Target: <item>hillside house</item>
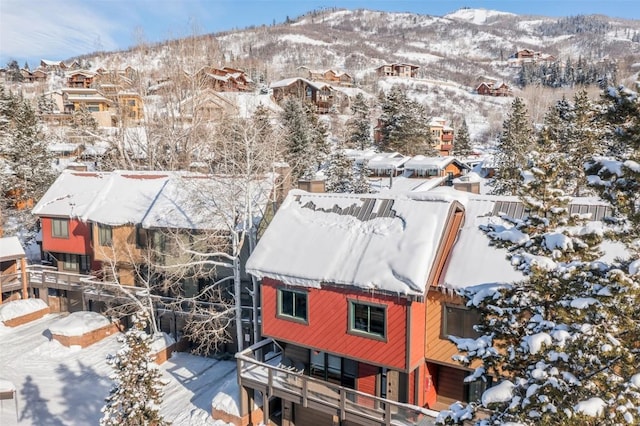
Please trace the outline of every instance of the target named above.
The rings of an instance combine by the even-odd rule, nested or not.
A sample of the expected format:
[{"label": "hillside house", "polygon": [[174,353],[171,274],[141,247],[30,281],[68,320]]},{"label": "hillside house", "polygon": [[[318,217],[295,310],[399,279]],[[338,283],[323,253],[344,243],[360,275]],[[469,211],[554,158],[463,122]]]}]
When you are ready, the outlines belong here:
[{"label": "hillside house", "polygon": [[511,96],[512,92],[511,88],[505,83],[503,82],[499,84],[492,82],[482,82],[476,87],[475,91],[477,94],[485,96]]},{"label": "hillside house", "polygon": [[330,85],[322,83],[316,83],[303,78],[289,78],[272,83],[270,86],[273,92],[273,98],[279,105],[285,99],[289,97],[293,97],[302,101],[309,102],[315,106],[318,113],[326,113],[330,112],[335,102],[335,91]]},{"label": "hillside house", "polygon": [[54,102],[54,110],[61,114],[70,115],[77,111],[84,109],[89,112],[96,120],[99,126],[104,126],[109,127],[113,125],[111,108],[115,105],[113,101],[105,96],[97,90],[92,88],[75,88],[65,87],[58,90],[44,94]]},{"label": "hillside house", "polygon": [[303,78],[313,81],[317,81],[326,82],[330,84],[348,87],[353,86],[353,77],[346,72],[330,69],[321,71],[319,70],[313,70],[305,66],[300,66],[298,69],[299,75]]},{"label": "hillside house", "polygon": [[62,61],[57,61],[42,59],[40,62],[40,68],[46,71],[50,71],[54,72],[59,71],[64,71],[68,68],[66,64]]},{"label": "hillside house", "polygon": [[41,83],[46,81],[48,77],[47,73],[41,69],[37,69],[32,72],[28,69],[23,68],[19,70],[22,78],[25,83]]},{"label": "hillside house", "polygon": [[377,77],[394,77],[392,76],[413,78],[417,77],[417,74],[420,67],[415,65],[410,64],[398,63],[391,64],[385,64],[378,67],[375,69]]},{"label": "hillside house", "polygon": [[507,61],[510,67],[519,67],[525,64],[534,64],[542,62],[548,62],[548,63],[556,61],[555,56],[538,51],[530,49],[522,49],[517,51],[510,56]]},{"label": "hillside house", "polygon": [[118,111],[117,117],[123,120],[124,125],[139,123],[144,117],[144,106],[142,97],[134,92],[119,91],[115,96],[116,103]]},{"label": "hillside house", "polygon": [[428,124],[432,136],[434,147],[439,151],[440,155],[447,156],[451,155],[453,150],[454,129],[448,126],[446,119],[439,117],[433,117]]},{"label": "hillside house", "polygon": [[67,87],[76,88],[90,88],[93,86],[94,80],[96,73],[86,70],[75,70],[67,73],[66,81]]},{"label": "hillside house", "polygon": [[228,67],[219,68],[213,67],[204,67],[195,74],[199,85],[220,92],[235,92],[239,91],[244,92],[253,90],[253,81],[248,77],[244,71]]},{"label": "hillside house", "polygon": [[211,88],[198,91],[195,95],[186,98],[180,105],[180,117],[187,122],[196,122],[200,120],[218,122],[226,116],[238,114],[238,107],[236,104],[225,97],[219,92]]}]

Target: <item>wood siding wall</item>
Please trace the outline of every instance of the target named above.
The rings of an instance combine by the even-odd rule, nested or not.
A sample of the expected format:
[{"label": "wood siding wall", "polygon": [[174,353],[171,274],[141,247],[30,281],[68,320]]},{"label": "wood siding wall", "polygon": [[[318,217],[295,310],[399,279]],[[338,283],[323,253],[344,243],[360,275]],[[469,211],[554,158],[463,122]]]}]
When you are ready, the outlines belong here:
[{"label": "wood siding wall", "polygon": [[52,236],[52,218],[41,217],[42,237],[43,250],[50,252],[63,253],[67,253],[83,255],[92,255],[91,236],[90,225],[75,219],[69,219],[68,232],[68,238],[58,238]]},{"label": "wood siding wall", "polygon": [[[408,300],[394,297],[375,297],[360,293],[351,293],[332,288],[308,289],[308,323],[304,324],[277,317],[277,288],[286,287],[278,281],[264,278],[262,288],[262,301],[263,335],[276,339],[319,350],[356,360],[404,371],[408,371],[406,347]],[[379,304],[385,304],[387,311],[387,332],[386,341],[354,335],[348,333],[348,303],[350,299]]]},{"label": "wood siding wall", "polygon": [[133,262],[139,262],[141,259],[141,250],[137,248],[136,239],[136,228],[132,225],[128,225],[112,227],[112,242],[111,246],[101,246],[99,243],[99,232],[97,224],[93,224],[93,245],[95,248],[95,259],[102,262],[107,263],[114,261],[117,263],[122,263],[129,264]]}]

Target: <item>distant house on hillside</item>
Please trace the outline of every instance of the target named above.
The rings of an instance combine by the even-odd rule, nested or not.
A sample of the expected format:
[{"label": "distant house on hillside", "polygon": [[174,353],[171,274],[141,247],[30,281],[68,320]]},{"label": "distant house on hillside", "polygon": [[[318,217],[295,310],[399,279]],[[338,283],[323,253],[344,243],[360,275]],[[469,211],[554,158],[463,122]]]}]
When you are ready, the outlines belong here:
[{"label": "distant house on hillside", "polygon": [[207,87],[219,92],[232,91],[250,91],[253,87],[253,81],[246,75],[244,71],[228,67],[219,68],[207,66],[199,70],[195,75],[195,76],[200,85]]},{"label": "distant house on hillside", "polygon": [[530,49],[523,49],[517,51],[510,56],[508,60],[508,65],[511,67],[518,67],[528,63],[533,64],[541,62],[553,62],[556,60],[555,56]]},{"label": "distant house on hillside", "polygon": [[376,70],[376,75],[379,77],[386,77],[393,76],[415,78],[420,67],[415,65],[400,63],[395,63],[391,64],[386,64],[379,66]]},{"label": "distant house on hillside", "polygon": [[353,85],[353,77],[348,73],[331,69],[325,70],[323,71],[313,70],[305,66],[298,67],[299,75],[304,78],[314,81],[321,81],[337,85],[349,87]]},{"label": "distant house on hillside", "polygon": [[303,78],[289,78],[272,83],[270,86],[273,92],[274,99],[278,104],[287,98],[293,97],[302,101],[307,101],[315,105],[318,113],[328,113],[334,105],[335,97],[335,91],[330,85],[322,83],[316,83]]},{"label": "distant house on hillside", "polygon": [[47,80],[48,74],[41,69],[37,69],[33,71],[33,72],[23,67],[20,71],[24,82],[34,83],[39,82],[43,82]]},{"label": "distant house on hillside", "polygon": [[67,65],[62,61],[55,61],[43,59],[40,62],[40,68],[47,71],[63,71],[67,69]]},{"label": "distant house on hillside", "polygon": [[86,70],[75,70],[77,71],[72,71],[67,74],[67,87],[78,88],[88,88],[92,87],[96,73]]},{"label": "distant house on hillside", "polygon": [[429,121],[429,126],[433,141],[434,147],[439,150],[440,155],[450,156],[453,150],[454,129],[448,125],[446,119],[439,117],[434,117]]},{"label": "distant house on hillside", "polygon": [[499,84],[492,82],[481,82],[476,88],[475,90],[477,94],[485,96],[511,96],[512,92],[511,88],[504,82]]}]

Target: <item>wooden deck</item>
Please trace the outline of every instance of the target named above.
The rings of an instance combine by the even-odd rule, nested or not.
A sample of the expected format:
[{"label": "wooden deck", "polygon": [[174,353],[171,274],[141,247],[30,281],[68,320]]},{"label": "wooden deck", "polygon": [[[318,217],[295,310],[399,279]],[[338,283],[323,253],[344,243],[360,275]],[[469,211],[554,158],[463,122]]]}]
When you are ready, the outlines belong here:
[{"label": "wooden deck", "polygon": [[[258,391],[267,399],[278,398],[319,411],[339,416],[340,420],[359,425],[414,425],[426,426],[435,424],[435,412],[408,404],[399,403],[326,382],[304,375],[300,372],[285,368],[279,365],[280,354],[272,348],[277,346],[271,339],[267,339],[237,354],[240,386]],[[267,351],[270,355],[268,359],[259,362],[262,353]]]}]

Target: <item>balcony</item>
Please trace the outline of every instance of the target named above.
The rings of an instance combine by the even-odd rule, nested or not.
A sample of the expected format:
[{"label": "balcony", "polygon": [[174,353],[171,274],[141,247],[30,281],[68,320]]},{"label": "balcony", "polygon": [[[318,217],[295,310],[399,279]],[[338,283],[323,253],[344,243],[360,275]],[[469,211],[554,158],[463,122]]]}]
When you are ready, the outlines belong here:
[{"label": "balcony", "polygon": [[[300,370],[283,366],[280,348],[273,340],[267,339],[250,347],[236,355],[239,375],[238,380],[240,386],[258,391],[268,400],[273,397],[336,416],[342,421],[347,421],[354,424],[369,425],[373,424],[384,425],[417,425],[421,426],[434,425],[436,412],[408,404],[399,403],[319,380],[302,374]],[[264,417],[269,417],[268,403],[263,403]]]}]

